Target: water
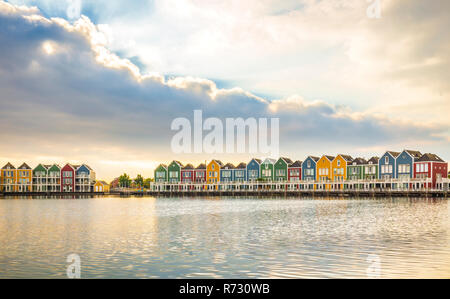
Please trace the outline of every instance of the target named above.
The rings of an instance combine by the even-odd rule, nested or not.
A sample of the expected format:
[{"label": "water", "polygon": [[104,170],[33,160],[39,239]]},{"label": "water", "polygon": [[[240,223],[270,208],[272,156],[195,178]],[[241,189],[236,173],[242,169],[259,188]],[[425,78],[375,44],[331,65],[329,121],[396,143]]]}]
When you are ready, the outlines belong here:
[{"label": "water", "polygon": [[67,266],[66,257],[74,252],[81,257],[81,278],[333,278],[337,277],[426,278],[430,277],[450,278],[450,205],[447,200],[405,199],[354,199],[338,200],[214,198],[205,199],[179,198],[110,198],[78,199],[0,199],[0,278],[65,278]]}]

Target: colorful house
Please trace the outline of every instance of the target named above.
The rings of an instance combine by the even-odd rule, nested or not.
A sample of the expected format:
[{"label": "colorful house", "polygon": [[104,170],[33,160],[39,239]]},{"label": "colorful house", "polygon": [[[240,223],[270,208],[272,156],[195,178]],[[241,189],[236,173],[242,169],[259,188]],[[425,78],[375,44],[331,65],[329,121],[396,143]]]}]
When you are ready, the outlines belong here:
[{"label": "colorful house", "polygon": [[392,179],[397,177],[396,168],[396,159],[400,154],[399,152],[387,151],[386,151],[384,155],[379,159],[379,164],[378,168],[379,172],[379,179]]},{"label": "colorful house", "polygon": [[55,164],[46,166],[43,166],[47,168],[47,191],[50,192],[61,192],[61,169],[59,165]]},{"label": "colorful house", "polygon": [[308,156],[302,164],[302,180],[309,181],[314,181],[317,179],[317,175],[316,168],[317,162],[321,159],[318,157],[312,156]]},{"label": "colorful house", "polygon": [[80,166],[70,164],[66,164],[61,170],[61,192],[74,192],[75,190],[75,179],[76,169]]},{"label": "colorful house", "polygon": [[274,167],[274,181],[283,181],[283,182],[288,180],[288,166],[294,162],[290,158],[281,157],[275,162]]},{"label": "colorful house", "polygon": [[288,179],[286,179],[290,182],[296,182],[301,180],[301,172],[302,174],[301,168],[302,162],[298,160],[296,161],[291,163],[288,167]]},{"label": "colorful house", "polygon": [[213,160],[207,165],[206,174],[207,184],[212,184],[220,182],[220,170],[222,166],[223,168],[223,163],[219,160]]},{"label": "colorful house", "polygon": [[194,182],[194,167],[192,164],[188,164],[181,168],[181,182],[184,183],[190,183]]},{"label": "colorful house", "polygon": [[94,192],[108,192],[110,191],[110,187],[109,184],[104,181],[96,181],[94,185]]},{"label": "colorful house", "polygon": [[178,161],[175,160],[171,162],[168,167],[168,177],[169,183],[177,183],[181,181],[181,170],[183,167],[182,163]]},{"label": "colorful house", "polygon": [[48,181],[47,183],[48,177],[47,179],[48,173],[48,166],[42,165],[44,164],[40,164],[33,169],[33,173],[32,182],[33,182],[32,186],[33,192],[47,192],[48,190]]},{"label": "colorful house", "polygon": [[442,179],[446,178],[448,171],[448,163],[443,160],[438,156],[434,154],[429,153],[425,153],[415,162],[414,169],[414,178],[431,178],[431,183],[427,186],[422,186],[420,187],[435,188],[440,183]]},{"label": "colorful house", "polygon": [[374,180],[378,178],[378,171],[379,157],[375,157],[375,156],[368,160],[366,165],[364,165],[363,169],[363,173],[362,175],[364,180]]},{"label": "colorful house", "polygon": [[227,163],[227,164],[220,168],[220,182],[225,183],[229,183],[234,181],[234,176],[233,178],[235,166],[231,163]]},{"label": "colorful house", "polygon": [[202,163],[196,167],[194,173],[194,179],[195,183],[205,183],[206,181],[206,164]]},{"label": "colorful house", "polygon": [[347,167],[353,160],[352,156],[340,154],[333,159],[332,164],[332,180],[336,182],[342,182],[347,179]]},{"label": "colorful house", "polygon": [[158,183],[168,182],[168,175],[167,166],[164,164],[160,164],[154,171],[154,181]]},{"label": "colorful house", "polygon": [[422,155],[419,151],[405,150],[396,158],[396,171],[397,175],[396,178],[403,180],[408,180],[414,177],[414,164]]},{"label": "colorful house", "polygon": [[10,163],[8,162],[1,170],[1,179],[2,179],[1,183],[2,191],[5,192],[16,192],[17,188],[16,189],[17,179],[17,171],[15,167]]},{"label": "colorful house", "polygon": [[369,162],[363,158],[358,158],[353,159],[348,165],[347,168],[347,179],[350,180],[362,180],[363,178],[364,166]]},{"label": "colorful house", "polygon": [[17,187],[16,191],[19,192],[31,192],[32,190],[32,174],[33,172],[30,166],[29,166],[25,163],[24,163],[19,167],[17,169]]},{"label": "colorful house", "polygon": [[247,165],[247,170],[246,168],[247,175],[247,179],[249,182],[253,182],[258,180],[260,177],[261,169],[261,165],[262,161],[259,159],[253,158]]},{"label": "colorful house", "polygon": [[75,175],[75,191],[78,192],[91,192],[93,188],[92,186],[94,185],[95,181],[95,172],[88,165],[84,164],[82,164],[76,168]]},{"label": "colorful house", "polygon": [[261,180],[265,181],[269,181],[269,182],[274,180],[274,165],[276,162],[276,160],[270,158],[266,158],[262,163],[260,169],[261,167],[261,172],[260,176]]},{"label": "colorful house", "polygon": [[233,180],[236,182],[244,182],[246,181],[247,165],[246,163],[242,162],[240,164],[233,169]]},{"label": "colorful house", "polygon": [[324,155],[318,160],[317,165],[317,178],[319,182],[327,182],[331,181],[333,177],[332,172],[332,161],[336,158],[333,156],[328,155]]}]

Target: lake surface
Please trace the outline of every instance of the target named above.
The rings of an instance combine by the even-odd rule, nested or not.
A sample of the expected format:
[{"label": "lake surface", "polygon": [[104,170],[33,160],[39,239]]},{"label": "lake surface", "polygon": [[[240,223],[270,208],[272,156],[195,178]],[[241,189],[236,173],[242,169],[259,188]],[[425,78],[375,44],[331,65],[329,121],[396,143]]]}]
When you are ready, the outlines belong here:
[{"label": "lake surface", "polygon": [[133,198],[100,197],[81,199],[0,199],[0,278],[64,278],[69,264],[66,260],[70,254],[77,254],[81,260],[81,278],[358,278],[426,278],[430,277],[450,278],[450,205],[447,200],[425,199],[280,199],[220,198],[197,199],[191,198]]}]

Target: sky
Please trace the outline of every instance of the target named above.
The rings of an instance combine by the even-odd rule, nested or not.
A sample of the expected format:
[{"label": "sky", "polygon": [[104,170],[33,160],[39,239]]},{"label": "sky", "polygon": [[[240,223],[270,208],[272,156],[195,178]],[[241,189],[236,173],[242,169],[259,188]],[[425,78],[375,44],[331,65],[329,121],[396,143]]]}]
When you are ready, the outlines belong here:
[{"label": "sky", "polygon": [[95,170],[99,179],[110,180],[124,172],[152,177],[155,166],[175,160],[196,164],[214,158],[227,162],[249,161],[252,156],[265,157],[257,154],[176,154],[171,149],[171,122],[178,117],[193,119],[193,110],[202,109],[204,117],[280,118],[280,154],[300,161],[309,155],[349,153],[355,157],[381,156],[386,150],[414,149],[434,153],[450,161],[450,84],[449,80],[450,60],[450,1],[380,0],[380,18],[368,18],[369,1],[265,0],[230,1],[202,0],[103,1],[0,1],[0,164],[11,162],[18,166],[24,161],[33,167],[40,163],[87,163]]}]

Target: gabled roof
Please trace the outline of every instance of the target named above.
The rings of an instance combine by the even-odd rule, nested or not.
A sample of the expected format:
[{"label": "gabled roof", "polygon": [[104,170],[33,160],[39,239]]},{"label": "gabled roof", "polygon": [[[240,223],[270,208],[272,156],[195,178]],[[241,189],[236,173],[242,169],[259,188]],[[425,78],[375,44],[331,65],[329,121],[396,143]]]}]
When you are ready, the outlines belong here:
[{"label": "gabled roof", "polygon": [[312,156],[308,156],[307,159],[310,158],[316,162],[321,159],[319,158],[321,157]]},{"label": "gabled roof", "polygon": [[359,158],[355,158],[351,163],[350,166],[353,165],[363,165],[368,163],[367,160],[366,160],[363,158],[357,157]]},{"label": "gabled roof", "polygon": [[418,151],[409,150],[405,150],[403,151],[409,154],[409,155],[413,157],[413,159],[417,161],[417,159],[418,159],[423,155]]},{"label": "gabled roof", "polygon": [[267,158],[261,163],[266,163],[266,161],[272,163],[270,164],[275,164],[276,162],[276,160],[275,159]]},{"label": "gabled roof", "polygon": [[19,167],[18,168],[18,169],[23,170],[31,170],[31,167],[29,166],[25,163],[24,163]]},{"label": "gabled roof", "polygon": [[58,164],[54,164],[52,165],[48,165],[48,170],[53,169],[51,168],[57,167],[59,172],[61,169],[61,168]]},{"label": "gabled roof", "polygon": [[232,163],[228,163],[221,168],[225,169],[234,169],[235,167]]},{"label": "gabled roof", "polygon": [[182,169],[183,170],[193,170],[194,168],[194,166],[193,165],[189,163],[190,164],[185,165]]},{"label": "gabled roof", "polygon": [[346,162],[352,162],[354,160],[350,155],[346,155],[340,154],[338,156],[342,157]]},{"label": "gabled roof", "polygon": [[289,165],[290,168],[297,167],[301,167],[302,163],[302,162],[298,160],[290,164]]},{"label": "gabled roof", "polygon": [[321,157],[326,157],[330,162],[334,160],[336,158],[334,156],[328,155],[324,155]]},{"label": "gabled roof", "polygon": [[4,166],[3,167],[2,169],[17,169],[9,162]]},{"label": "gabled roof", "polygon": [[428,161],[433,162],[446,162],[440,158],[440,157],[435,154],[429,153],[425,153],[416,161],[420,162],[424,162]]},{"label": "gabled roof", "polygon": [[373,165],[374,164],[378,164],[380,158],[375,156],[371,158],[367,161],[369,163],[367,163],[368,165],[371,161]]},{"label": "gabled roof", "polygon": [[396,158],[400,155],[400,152],[388,151],[385,152],[388,153],[393,157]]},{"label": "gabled roof", "polygon": [[241,162],[237,167],[236,165],[236,169],[245,169],[247,166],[247,164],[243,162]]},{"label": "gabled roof", "polygon": [[167,171],[167,165],[165,164],[159,164],[157,168],[156,166],[156,169],[160,167],[162,167],[166,169]]},{"label": "gabled roof", "polygon": [[214,159],[210,162],[210,163],[214,161],[215,162],[221,167],[223,166],[223,164],[220,160]]},{"label": "gabled roof", "polygon": [[199,170],[205,170],[206,169],[206,165],[203,163],[200,164],[194,169]]},{"label": "gabled roof", "polygon": [[110,185],[108,183],[102,180],[100,180],[95,183],[101,183],[103,185]]},{"label": "gabled roof", "polygon": [[262,161],[261,159],[253,158],[250,162],[253,160],[255,160],[259,165],[263,162]]},{"label": "gabled roof", "polygon": [[290,164],[294,162],[290,159],[285,157],[280,157],[279,159],[283,160],[288,166]]},{"label": "gabled roof", "polygon": [[176,160],[174,160],[169,164],[176,163],[179,167],[183,167],[183,164],[180,162]]},{"label": "gabled roof", "polygon": [[49,168],[49,165],[44,165],[40,163],[41,164],[39,164],[32,170],[34,171],[39,168],[41,167],[45,169],[46,170],[50,169]]}]

